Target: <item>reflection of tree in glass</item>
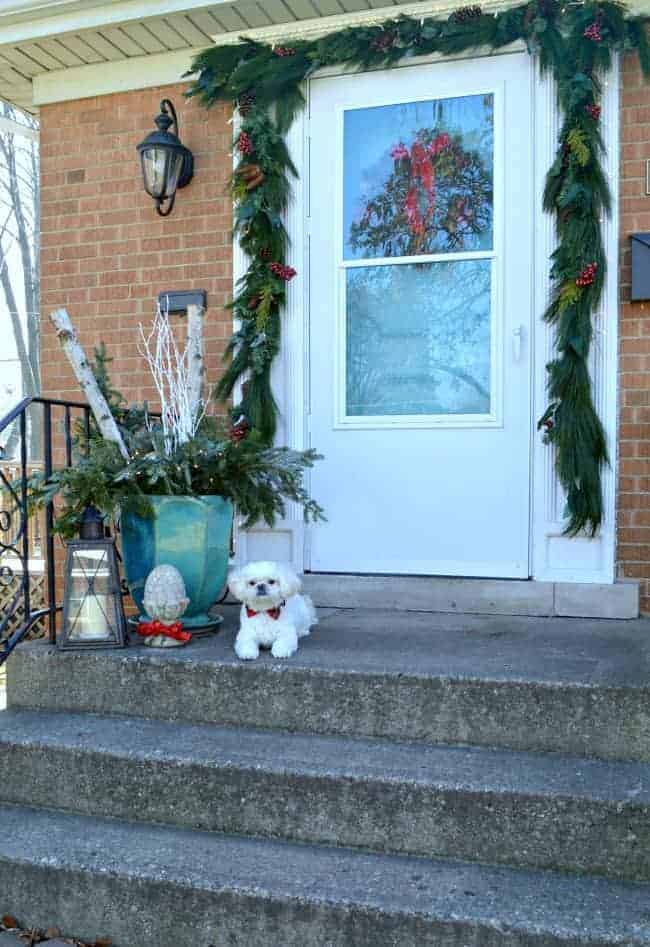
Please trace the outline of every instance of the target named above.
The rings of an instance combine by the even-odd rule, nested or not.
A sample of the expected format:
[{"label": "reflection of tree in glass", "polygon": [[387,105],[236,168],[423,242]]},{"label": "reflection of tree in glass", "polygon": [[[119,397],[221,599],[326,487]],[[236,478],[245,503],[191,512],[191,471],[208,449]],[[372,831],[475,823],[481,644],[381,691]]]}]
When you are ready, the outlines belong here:
[{"label": "reflection of tree in glass", "polygon": [[390,150],[394,165],[394,170],[378,192],[368,198],[360,220],[351,223],[349,241],[352,248],[376,256],[412,255],[444,251],[482,249],[490,237],[492,218],[492,177],[478,150],[464,148],[462,133],[451,134],[437,127],[417,130],[410,145],[398,141]]},{"label": "reflection of tree in glass", "polygon": [[490,337],[491,265],[487,260],[442,263],[359,267],[347,271],[347,395],[348,415],[488,413],[490,409]]}]

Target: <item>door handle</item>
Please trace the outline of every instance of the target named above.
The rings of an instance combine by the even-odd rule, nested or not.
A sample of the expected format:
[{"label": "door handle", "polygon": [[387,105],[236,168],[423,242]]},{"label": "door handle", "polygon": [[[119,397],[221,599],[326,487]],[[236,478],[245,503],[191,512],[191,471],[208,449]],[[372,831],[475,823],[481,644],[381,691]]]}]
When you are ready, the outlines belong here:
[{"label": "door handle", "polygon": [[515,361],[519,361],[521,359],[522,351],[522,346],[524,331],[523,324],[518,326],[513,329],[513,356]]}]

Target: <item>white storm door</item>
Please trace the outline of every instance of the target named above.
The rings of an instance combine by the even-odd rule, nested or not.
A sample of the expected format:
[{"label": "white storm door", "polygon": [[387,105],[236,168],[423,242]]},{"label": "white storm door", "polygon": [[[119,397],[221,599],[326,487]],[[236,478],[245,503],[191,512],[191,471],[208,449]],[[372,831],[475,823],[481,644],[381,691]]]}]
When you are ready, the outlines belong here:
[{"label": "white storm door", "polygon": [[529,55],[512,54],[474,60],[412,66],[358,75],[313,80],[310,98],[310,432],[312,445],[326,456],[313,472],[311,492],[324,505],[328,520],[310,530],[307,567],[313,571],[515,577],[529,576],[529,494],[531,435],[531,327],[533,254],[532,68]]}]

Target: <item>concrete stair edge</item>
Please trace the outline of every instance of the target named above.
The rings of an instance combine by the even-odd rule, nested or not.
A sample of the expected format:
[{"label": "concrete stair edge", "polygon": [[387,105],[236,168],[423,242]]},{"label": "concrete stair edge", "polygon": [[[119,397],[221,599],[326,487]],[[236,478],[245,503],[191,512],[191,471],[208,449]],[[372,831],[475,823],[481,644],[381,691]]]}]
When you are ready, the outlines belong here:
[{"label": "concrete stair edge", "polygon": [[[88,712],[187,722],[302,730],[311,732],[453,744],[459,743],[617,760],[650,761],[650,682],[627,686],[609,678],[588,684],[582,681],[535,680],[514,672],[502,672],[500,678],[486,670],[482,677],[442,670],[438,673],[391,667],[309,666],[298,660],[283,665],[265,658],[246,665],[223,655],[229,646],[222,640],[197,643],[180,657],[136,647],[121,651],[62,653],[38,641],[19,647],[9,661],[8,695],[9,707],[59,712]],[[639,656],[633,646],[627,645],[633,661]]]},{"label": "concrete stair edge", "polygon": [[57,924],[64,933],[81,937],[111,936],[116,947],[141,947],[148,942],[160,947],[243,944],[249,947],[346,947],[353,944],[380,943],[385,947],[417,943],[418,947],[561,947],[649,947],[650,927],[647,910],[649,887],[595,879],[571,878],[549,872],[527,872],[452,862],[359,853],[347,850],[234,838],[7,806],[0,808],[0,818],[6,830],[0,838],[0,890],[12,892],[14,914],[33,925]]},{"label": "concrete stair edge", "polygon": [[0,746],[0,800],[134,821],[156,822],[195,829],[425,856],[457,858],[535,868],[580,872],[643,881],[650,880],[650,764],[605,762],[482,748],[436,746],[209,726],[176,725],[124,718],[5,711]]}]

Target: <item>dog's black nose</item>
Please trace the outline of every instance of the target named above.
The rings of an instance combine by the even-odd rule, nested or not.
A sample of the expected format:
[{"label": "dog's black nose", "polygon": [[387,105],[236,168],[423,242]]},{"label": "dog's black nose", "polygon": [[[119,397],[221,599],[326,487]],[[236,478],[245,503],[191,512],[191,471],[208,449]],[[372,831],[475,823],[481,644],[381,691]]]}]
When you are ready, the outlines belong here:
[{"label": "dog's black nose", "polygon": [[265,584],[266,583],[259,583],[257,586],[257,594],[260,595],[266,595],[267,593],[267,588]]}]

